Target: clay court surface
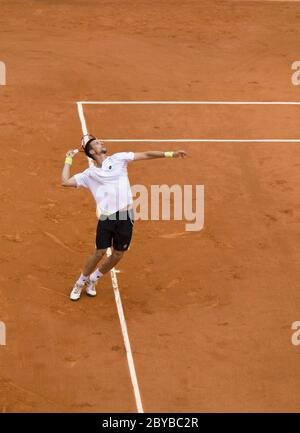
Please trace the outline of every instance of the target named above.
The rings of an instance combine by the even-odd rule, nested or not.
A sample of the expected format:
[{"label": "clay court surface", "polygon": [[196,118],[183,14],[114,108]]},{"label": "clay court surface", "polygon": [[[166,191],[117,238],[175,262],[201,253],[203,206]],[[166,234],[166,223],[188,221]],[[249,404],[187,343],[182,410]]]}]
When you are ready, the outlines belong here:
[{"label": "clay court surface", "polygon": [[[61,188],[60,177],[66,151],[77,147],[82,133],[75,102],[84,100],[97,101],[300,101],[300,88],[291,85],[291,63],[299,59],[299,34],[300,2],[205,1],[12,1],[1,1],[1,24],[0,59],[7,65],[7,85],[0,87],[1,186],[0,319],[7,325],[7,346],[0,346],[0,412],[137,412],[110,276],[102,278],[95,300],[85,296],[77,303],[69,302],[69,292],[79,275],[85,258],[93,251],[96,225],[95,205],[89,191]],[[205,223],[202,231],[185,232],[185,221],[137,221],[131,248],[119,265],[118,279],[144,411],[157,412],[300,411],[300,348],[291,344],[291,324],[300,318],[300,256],[299,143],[110,143],[109,152],[186,149],[188,159],[135,162],[129,168],[131,184],[205,185]],[[145,138],[300,139],[300,106],[129,107],[91,107],[85,111],[89,131],[103,138]],[[73,174],[87,168],[87,159],[81,154],[74,159]]]}]

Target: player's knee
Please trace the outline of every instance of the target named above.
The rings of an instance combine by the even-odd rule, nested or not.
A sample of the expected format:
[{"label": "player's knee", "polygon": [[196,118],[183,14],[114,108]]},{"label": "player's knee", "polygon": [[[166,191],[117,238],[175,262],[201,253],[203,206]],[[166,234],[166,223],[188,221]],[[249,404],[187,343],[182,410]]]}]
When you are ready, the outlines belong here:
[{"label": "player's knee", "polygon": [[117,259],[119,259],[123,256],[124,252],[125,251],[114,250],[112,254],[113,254],[113,256]]},{"label": "player's knee", "polygon": [[98,259],[100,260],[104,255],[106,251],[105,249],[96,249],[94,253],[94,256]]}]

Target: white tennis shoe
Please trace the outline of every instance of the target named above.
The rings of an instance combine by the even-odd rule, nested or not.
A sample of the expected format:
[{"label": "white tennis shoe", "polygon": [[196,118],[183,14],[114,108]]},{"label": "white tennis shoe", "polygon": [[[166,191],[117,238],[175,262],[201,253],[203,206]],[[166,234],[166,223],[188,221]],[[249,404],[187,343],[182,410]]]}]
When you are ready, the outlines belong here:
[{"label": "white tennis shoe", "polygon": [[81,293],[84,286],[84,284],[80,284],[76,283],[75,284],[70,294],[70,298],[72,301],[76,301],[80,299]]},{"label": "white tennis shoe", "polygon": [[96,288],[97,279],[96,281],[93,281],[89,279],[87,283],[86,292],[87,295],[93,297],[97,295]]}]

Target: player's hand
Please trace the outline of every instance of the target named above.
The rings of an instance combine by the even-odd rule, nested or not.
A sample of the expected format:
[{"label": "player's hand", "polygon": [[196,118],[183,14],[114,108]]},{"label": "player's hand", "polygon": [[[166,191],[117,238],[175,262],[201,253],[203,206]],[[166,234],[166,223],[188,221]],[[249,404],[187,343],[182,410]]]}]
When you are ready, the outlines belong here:
[{"label": "player's hand", "polygon": [[66,153],[66,157],[70,157],[69,156],[72,158],[78,153],[78,149],[73,149],[75,150],[70,150]]},{"label": "player's hand", "polygon": [[179,151],[174,151],[173,153],[173,157],[176,158],[183,158],[187,156],[186,152],[182,150],[177,150]]}]

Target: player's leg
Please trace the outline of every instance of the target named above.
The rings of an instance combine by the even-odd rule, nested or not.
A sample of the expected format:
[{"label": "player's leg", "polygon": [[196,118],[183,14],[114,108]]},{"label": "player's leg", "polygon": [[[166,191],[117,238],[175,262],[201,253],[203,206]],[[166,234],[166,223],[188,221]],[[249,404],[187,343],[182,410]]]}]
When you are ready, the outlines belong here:
[{"label": "player's leg", "polygon": [[110,271],[121,259],[123,257],[124,251],[120,251],[113,249],[112,252],[112,254],[104,259],[103,260],[100,265],[98,269],[103,275]]},{"label": "player's leg", "polygon": [[96,285],[98,281],[101,277],[112,269],[121,259],[125,251],[121,251],[113,250],[111,255],[103,259],[99,267],[90,275],[88,283],[87,282],[86,293],[90,296],[96,296]]},{"label": "player's leg", "polygon": [[82,273],[83,277],[87,279],[90,274],[94,271],[97,265],[104,255],[106,251],[106,249],[98,249],[96,248],[93,254],[86,260]]},{"label": "player's leg", "polygon": [[96,233],[96,248],[93,255],[88,258],[85,263],[82,273],[79,278],[76,282],[71,292],[70,297],[71,300],[75,301],[79,299],[83,288],[87,283],[87,294],[91,296],[96,296],[96,291],[89,288],[90,282],[89,277],[97,265],[104,255],[108,247],[111,246],[112,240],[112,234],[110,225],[107,221],[103,221],[99,220],[98,223]]}]

